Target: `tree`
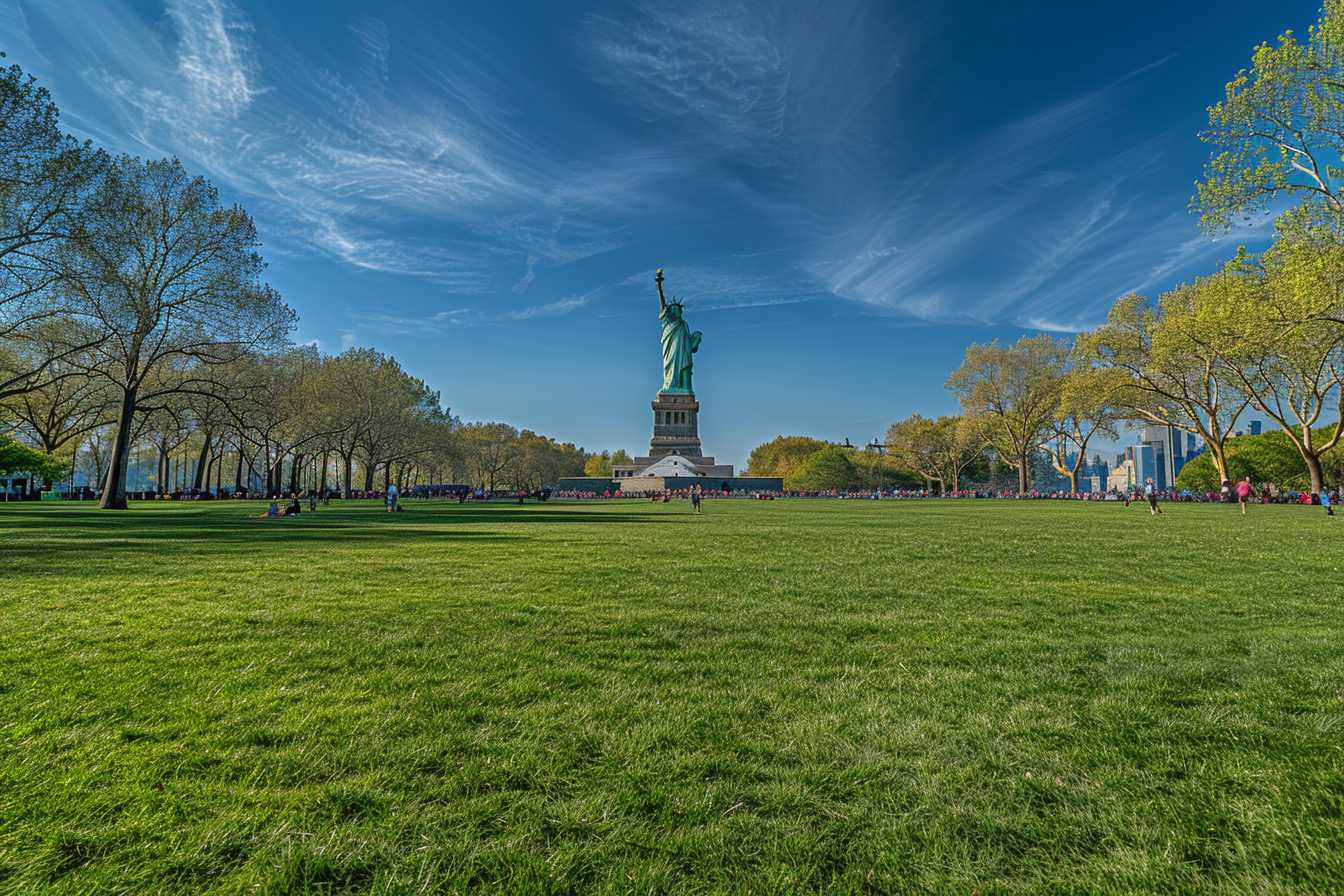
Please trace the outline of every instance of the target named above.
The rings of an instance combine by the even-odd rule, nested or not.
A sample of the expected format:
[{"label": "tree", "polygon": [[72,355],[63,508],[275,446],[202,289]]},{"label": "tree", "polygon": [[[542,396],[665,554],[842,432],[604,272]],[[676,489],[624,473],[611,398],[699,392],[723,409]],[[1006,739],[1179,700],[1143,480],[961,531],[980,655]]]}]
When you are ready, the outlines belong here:
[{"label": "tree", "polygon": [[945,416],[933,419],[916,414],[889,427],[886,437],[888,455],[894,463],[924,479],[927,488],[936,480],[941,494],[946,494],[948,488],[958,491],[964,471],[983,453],[984,442],[975,426],[963,416]]},{"label": "tree", "polygon": [[72,441],[77,441],[86,433],[105,424],[111,408],[110,393],[105,381],[88,373],[87,366],[70,355],[59,357],[37,344],[36,356],[44,359],[42,365],[43,373],[34,379],[34,387],[11,397],[5,404],[6,409],[21,421],[23,427],[46,453],[53,453]]},{"label": "tree", "polygon": [[1224,98],[1208,109],[1208,124],[1199,137],[1215,148],[1196,193],[1195,204],[1207,229],[1225,229],[1238,217],[1266,209],[1273,200],[1289,196],[1308,197],[1323,204],[1335,219],[1336,229],[1344,222],[1344,201],[1339,160],[1344,150],[1344,0],[1326,0],[1321,17],[1304,44],[1287,31],[1273,44],[1262,43],[1253,50],[1250,70],[1242,70],[1226,85]]},{"label": "tree", "polygon": [[825,491],[846,489],[854,485],[858,477],[858,472],[848,450],[841,447],[828,445],[808,456],[786,481],[786,487],[793,490],[808,491]]},{"label": "tree", "polygon": [[[108,160],[105,154],[62,133],[59,124],[59,112],[46,89],[15,65],[0,71],[0,338],[13,341],[25,339],[65,310],[64,293],[61,288],[59,254]],[[45,378],[50,381],[49,364],[86,349],[103,338],[101,331],[79,331],[80,339],[70,339],[58,344],[45,340],[38,344],[50,351],[42,353],[29,350],[2,360],[12,362],[21,357],[22,363],[0,363],[0,399],[27,392]]]},{"label": "tree", "polygon": [[533,491],[554,483],[560,478],[579,474],[584,469],[584,456],[581,450],[571,443],[561,443],[549,438],[524,429],[519,435],[516,444],[510,452],[506,471],[511,487]]},{"label": "tree", "polygon": [[1221,365],[1219,351],[1203,336],[1195,313],[1199,284],[1183,284],[1163,295],[1155,309],[1142,297],[1132,293],[1117,300],[1101,328],[1077,336],[1074,350],[1085,363],[1120,371],[1125,379],[1113,399],[1122,416],[1197,434],[1204,440],[1219,475],[1227,479],[1225,446],[1249,401],[1230,386],[1229,377]]},{"label": "tree", "polygon": [[590,455],[585,462],[583,472],[586,477],[610,477],[612,473],[612,461],[609,452],[604,451],[599,454]]},{"label": "tree", "polygon": [[466,425],[461,431],[462,443],[468,469],[474,483],[492,492],[496,487],[497,482],[508,467],[519,436],[518,431],[506,423],[475,423]]},{"label": "tree", "polygon": [[[106,379],[117,391],[116,432],[101,504],[105,508],[126,508],[126,468],[135,416],[140,404],[176,392],[208,388],[209,367],[235,359],[240,351],[278,344],[292,328],[294,315],[261,279],[264,264],[256,250],[259,241],[252,220],[240,207],[222,208],[216,191],[205,179],[189,177],[176,160],[145,162],[123,155],[109,167],[65,251],[62,282],[75,296],[78,317],[89,326],[101,329],[108,337],[94,349],[91,371]],[[181,376],[163,376],[171,365],[187,372]]]},{"label": "tree", "polygon": [[1114,439],[1119,436],[1115,426],[1123,416],[1120,402],[1126,383],[1122,373],[1112,368],[1099,368],[1082,364],[1071,367],[1061,383],[1059,404],[1050,426],[1044,447],[1054,470],[1069,480],[1071,495],[1078,495],[1079,472],[1086,461],[1087,448],[1092,439],[1099,434]]},{"label": "tree", "polygon": [[822,440],[804,436],[781,436],[758,446],[750,452],[748,463],[748,473],[753,476],[778,477],[787,479],[793,475],[812,454],[826,447],[827,443]]},{"label": "tree", "polygon": [[285,460],[298,455],[304,448],[329,434],[331,428],[316,414],[321,358],[312,347],[300,347],[266,355],[245,354],[231,365],[233,397],[225,402],[240,438],[254,447],[261,462],[267,495],[299,490],[293,481],[286,489],[283,474]]},{"label": "tree", "polygon": [[1011,346],[1003,346],[996,340],[987,345],[973,343],[967,350],[964,362],[948,379],[947,386],[960,400],[963,410],[983,439],[1005,461],[1018,471],[1018,494],[1025,494],[1029,487],[1031,455],[1041,443],[1047,428],[1056,415],[1067,356],[1067,345],[1047,335],[1023,337]]},{"label": "tree", "polygon": [[[1285,488],[1308,489],[1311,482],[1293,438],[1282,430],[1272,430],[1259,435],[1236,436],[1227,441],[1227,461],[1229,481],[1235,481],[1247,476],[1255,484],[1269,483]],[[1198,492],[1218,491],[1222,480],[1208,453],[1204,452],[1185,463],[1176,478],[1177,488]],[[1325,454],[1324,459],[1327,466],[1338,460],[1344,460],[1344,452],[1338,448]],[[1317,433],[1318,442],[1328,437],[1328,427]]]},{"label": "tree", "polygon": [[1228,376],[1251,403],[1277,423],[1298,450],[1307,469],[1312,493],[1319,493],[1323,486],[1322,457],[1344,439],[1344,415],[1339,415],[1321,438],[1314,429],[1329,407],[1340,412],[1341,388],[1344,384],[1344,327],[1327,318],[1344,306],[1344,241],[1334,229],[1314,219],[1312,206],[1302,206],[1280,217],[1275,244],[1257,261],[1242,252],[1217,274],[1203,281],[1195,314],[1207,340],[1217,348]]},{"label": "tree", "polygon": [[26,446],[6,436],[0,436],[0,476],[8,476],[18,472],[25,472],[49,482],[61,478],[68,470],[67,464],[51,455]]},{"label": "tree", "polygon": [[862,450],[848,449],[851,461],[855,467],[856,477],[852,484],[871,489],[896,487],[909,488],[920,484],[921,480],[907,469],[903,467],[883,450],[867,446]]}]

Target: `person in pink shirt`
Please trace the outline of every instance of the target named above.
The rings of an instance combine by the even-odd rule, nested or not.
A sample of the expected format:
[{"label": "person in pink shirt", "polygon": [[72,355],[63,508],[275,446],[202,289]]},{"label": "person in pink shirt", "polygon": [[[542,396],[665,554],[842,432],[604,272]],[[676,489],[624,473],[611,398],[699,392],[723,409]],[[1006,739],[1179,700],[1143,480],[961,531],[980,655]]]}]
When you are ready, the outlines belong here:
[{"label": "person in pink shirt", "polygon": [[1245,515],[1248,500],[1252,490],[1248,477],[1244,477],[1236,484],[1235,489],[1241,513]]}]

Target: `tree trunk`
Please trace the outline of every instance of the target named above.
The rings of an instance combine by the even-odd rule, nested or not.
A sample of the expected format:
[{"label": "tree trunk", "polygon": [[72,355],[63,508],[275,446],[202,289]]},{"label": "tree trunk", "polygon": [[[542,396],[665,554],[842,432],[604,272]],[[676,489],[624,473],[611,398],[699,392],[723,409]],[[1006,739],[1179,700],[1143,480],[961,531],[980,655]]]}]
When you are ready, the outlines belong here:
[{"label": "tree trunk", "polygon": [[126,484],[134,414],[136,406],[136,389],[123,390],[123,396],[116,429],[111,448],[106,479],[100,504],[101,509],[119,509],[123,510],[127,508]]},{"label": "tree trunk", "polygon": [[1312,454],[1301,452],[1309,474],[1310,480],[1310,490],[1312,494],[1319,495],[1324,489],[1322,464],[1319,457]]},{"label": "tree trunk", "polygon": [[375,471],[375,465],[371,460],[365,464],[364,475],[365,473],[364,489],[367,493],[373,490]]},{"label": "tree trunk", "polygon": [[353,464],[353,458],[352,454],[347,454],[342,456],[343,466],[342,498],[347,500],[350,496],[352,488]]},{"label": "tree trunk", "polygon": [[273,497],[274,493],[273,484],[273,468],[271,462],[270,448],[269,439],[264,435],[262,449],[262,460],[265,473],[265,490],[267,498]]},{"label": "tree trunk", "polygon": [[244,460],[242,446],[242,438],[240,432],[238,443],[238,452],[234,486],[234,493],[236,494],[242,491],[243,487],[243,472]]},{"label": "tree trunk", "polygon": [[389,490],[392,476],[391,469],[391,461],[384,463],[384,494]]},{"label": "tree trunk", "polygon": [[1070,494],[1075,497],[1079,494],[1078,481],[1078,474],[1077,467],[1068,471],[1067,476],[1070,483]]},{"label": "tree trunk", "polygon": [[202,447],[198,456],[193,483],[193,491],[200,492],[204,486],[208,487],[208,466],[211,456],[212,438],[208,431],[204,436]]},{"label": "tree trunk", "polygon": [[1207,446],[1213,463],[1214,464],[1220,486],[1222,482],[1230,482],[1228,470],[1227,459],[1223,447],[1214,442],[1207,442]]},{"label": "tree trunk", "polygon": [[300,479],[303,466],[304,455],[296,452],[293,456],[290,477],[290,492],[296,494],[301,490],[301,484]]},{"label": "tree trunk", "polygon": [[1029,490],[1029,454],[1024,451],[1019,454],[1017,467],[1018,477],[1018,492],[1019,496],[1025,496]]}]

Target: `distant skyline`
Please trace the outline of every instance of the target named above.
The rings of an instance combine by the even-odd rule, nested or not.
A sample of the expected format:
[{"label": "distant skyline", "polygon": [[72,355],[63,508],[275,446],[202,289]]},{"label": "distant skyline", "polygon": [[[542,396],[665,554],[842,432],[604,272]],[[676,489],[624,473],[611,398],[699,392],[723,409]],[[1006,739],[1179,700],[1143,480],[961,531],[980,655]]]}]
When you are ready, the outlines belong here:
[{"label": "distant skyline", "polygon": [[334,353],[356,343],[394,354],[465,420],[497,419],[595,449],[645,453],[660,370],[653,270],[661,265],[693,328],[706,333],[695,370],[705,451],[742,467],[752,446],[782,433],[866,443],[899,417],[956,410],[942,384],[969,342],[1092,327],[1124,292],[1153,296],[1268,235],[1268,223],[1217,241],[1201,234],[1187,204],[1209,151],[1195,137],[1211,105],[1257,44],[1314,22],[1318,2],[1225,2],[1210,10],[1145,0],[1116,11],[1061,2],[1022,7],[881,3],[494,4],[446,10],[436,3],[229,3],[222,0],[0,0],[0,49],[52,91],[67,129],[115,151],[180,158],[257,218],[273,283],[302,317],[295,338]]}]

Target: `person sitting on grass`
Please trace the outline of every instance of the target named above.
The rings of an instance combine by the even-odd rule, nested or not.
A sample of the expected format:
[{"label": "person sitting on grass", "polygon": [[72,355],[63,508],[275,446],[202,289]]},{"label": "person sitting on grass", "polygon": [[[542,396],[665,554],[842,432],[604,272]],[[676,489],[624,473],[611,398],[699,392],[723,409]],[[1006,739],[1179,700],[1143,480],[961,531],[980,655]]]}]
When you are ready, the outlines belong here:
[{"label": "person sitting on grass", "polygon": [[297,516],[301,511],[301,506],[297,494],[294,494],[291,498],[290,502],[286,507],[284,511],[284,516]]},{"label": "person sitting on grass", "polygon": [[265,512],[261,516],[262,518],[271,519],[279,517],[279,510],[277,502],[271,499]]}]

